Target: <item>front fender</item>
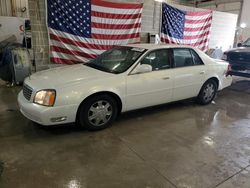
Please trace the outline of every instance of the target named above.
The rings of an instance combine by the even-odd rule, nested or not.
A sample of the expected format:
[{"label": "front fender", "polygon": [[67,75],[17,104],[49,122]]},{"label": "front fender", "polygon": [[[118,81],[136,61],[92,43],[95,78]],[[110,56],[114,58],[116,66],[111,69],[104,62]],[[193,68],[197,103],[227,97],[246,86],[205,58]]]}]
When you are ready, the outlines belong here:
[{"label": "front fender", "polygon": [[113,79],[108,80],[104,80],[101,82],[96,81],[96,82],[83,83],[79,83],[66,87],[57,89],[57,96],[55,105],[59,106],[62,105],[70,105],[74,104],[79,106],[86,98],[94,94],[101,92],[110,92],[115,94],[121,99],[122,105],[125,103],[124,98],[126,91],[125,79],[119,79],[119,78],[114,81]]}]

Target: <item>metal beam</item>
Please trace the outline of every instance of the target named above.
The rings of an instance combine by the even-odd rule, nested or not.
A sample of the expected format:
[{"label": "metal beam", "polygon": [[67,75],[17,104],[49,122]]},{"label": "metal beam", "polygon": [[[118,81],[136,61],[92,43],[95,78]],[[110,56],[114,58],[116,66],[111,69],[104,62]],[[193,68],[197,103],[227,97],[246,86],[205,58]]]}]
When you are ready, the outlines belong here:
[{"label": "metal beam", "polygon": [[193,4],[197,7],[199,6],[199,7],[212,5],[216,5],[216,6],[220,4],[225,4],[239,2],[243,2],[243,0],[189,0],[185,2]]},{"label": "metal beam", "polygon": [[198,3],[199,7],[201,4],[202,6],[205,5],[203,6],[212,5],[226,4],[238,2],[243,2],[243,0],[219,0],[205,1],[201,1],[199,0]]}]

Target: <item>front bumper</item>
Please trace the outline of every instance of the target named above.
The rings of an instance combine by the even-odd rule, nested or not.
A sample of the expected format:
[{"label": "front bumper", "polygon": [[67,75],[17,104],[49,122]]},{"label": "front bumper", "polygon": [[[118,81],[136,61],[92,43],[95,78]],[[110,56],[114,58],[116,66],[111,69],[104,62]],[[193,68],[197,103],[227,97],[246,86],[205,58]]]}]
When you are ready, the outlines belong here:
[{"label": "front bumper", "polygon": [[[78,106],[76,105],[59,106],[59,107],[53,106],[55,107],[48,107],[35,104],[29,101],[23,96],[23,92],[21,91],[18,95],[18,105],[20,109],[20,112],[27,118],[39,124],[44,125],[54,125],[58,124],[75,122],[76,115]],[[59,117],[67,117],[62,121],[58,122],[54,122],[51,120]]]}]

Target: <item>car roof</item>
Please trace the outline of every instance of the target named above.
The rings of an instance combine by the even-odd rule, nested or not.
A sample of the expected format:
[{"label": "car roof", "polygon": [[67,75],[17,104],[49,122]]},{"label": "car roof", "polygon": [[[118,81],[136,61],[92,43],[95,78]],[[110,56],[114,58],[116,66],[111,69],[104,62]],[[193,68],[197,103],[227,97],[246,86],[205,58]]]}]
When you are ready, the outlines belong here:
[{"label": "car roof", "polygon": [[169,44],[159,44],[145,43],[141,43],[139,44],[133,44],[123,45],[126,46],[131,47],[142,48],[150,50],[158,49],[167,48],[190,48],[194,49],[192,48],[194,47],[185,45]]}]

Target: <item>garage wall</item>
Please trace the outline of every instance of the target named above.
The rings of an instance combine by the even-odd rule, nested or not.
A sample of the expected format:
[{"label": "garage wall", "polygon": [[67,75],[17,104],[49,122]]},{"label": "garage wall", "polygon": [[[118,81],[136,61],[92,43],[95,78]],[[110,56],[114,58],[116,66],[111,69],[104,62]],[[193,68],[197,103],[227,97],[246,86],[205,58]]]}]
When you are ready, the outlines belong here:
[{"label": "garage wall", "polygon": [[[48,35],[46,25],[46,21],[45,0],[28,0],[30,17],[32,30],[32,45],[35,53],[36,59],[37,70],[45,69],[46,68],[52,66],[49,62]],[[154,33],[158,33],[159,29],[160,11],[160,3],[153,0],[116,0],[119,2],[143,2],[144,6],[142,18],[142,30],[143,32]],[[180,1],[178,0],[169,0],[166,2],[175,3],[180,3]]]},{"label": "garage wall", "polygon": [[[28,4],[28,0],[0,0],[0,16],[8,16],[23,17],[27,18],[29,17]],[[26,7],[26,11],[24,12],[23,13],[21,9],[23,8]]]},{"label": "garage wall", "polygon": [[[35,53],[37,68],[39,70],[52,66],[49,62],[48,35],[46,25],[46,21],[45,0],[28,0],[30,17],[31,21],[32,31],[32,36],[33,38],[32,43]],[[116,0],[119,2],[143,2],[144,4],[143,12],[142,17],[142,37],[146,33],[150,33],[154,34],[159,32],[160,12],[160,3],[153,0]],[[169,3],[180,4],[185,5],[187,1],[179,0],[165,0]],[[213,41],[213,46],[220,45]],[[227,36],[226,38],[225,35],[222,35],[223,39],[227,40]],[[190,11],[194,9],[193,7],[189,7]],[[218,41],[222,39],[218,37]],[[217,16],[221,16],[218,13]],[[112,1],[114,0],[109,0]]]},{"label": "garage wall", "polygon": [[[228,49],[233,47],[234,41],[235,30],[237,22],[238,15],[236,14],[229,13],[216,11],[213,11],[213,21],[211,27],[211,31],[209,43],[209,48],[216,48],[216,47],[220,48],[224,51],[228,50]],[[190,11],[201,11],[205,9],[201,9],[193,7],[178,5],[173,5],[176,7],[183,10]]]},{"label": "garage wall", "polygon": [[243,4],[241,17],[240,22],[241,23],[246,23],[247,27],[243,29],[241,35],[242,33],[242,40],[244,41],[248,38],[250,37],[250,10],[249,12],[250,4],[250,0],[245,0]]},{"label": "garage wall", "polygon": [[[244,41],[248,38],[250,37],[250,20],[249,22],[250,14],[249,8],[250,6],[250,0],[215,0],[215,1],[200,3],[198,5],[199,8],[206,8],[219,11],[231,13],[238,15],[237,31],[236,40],[237,41]],[[246,23],[247,25],[247,27],[243,29],[242,29],[239,27],[241,23]]]},{"label": "garage wall", "polygon": [[218,1],[213,1],[205,3],[199,3],[197,7],[198,8],[202,8],[214,10],[218,11],[231,13],[239,15],[240,13],[241,8],[242,0],[226,0],[228,1],[222,0],[216,0]]},{"label": "garage wall", "polygon": [[29,11],[31,23],[32,37],[32,45],[34,52],[37,68],[37,70],[46,69],[49,62],[49,58],[48,35],[46,25],[46,20],[45,1],[43,0],[28,0],[29,7]]}]

